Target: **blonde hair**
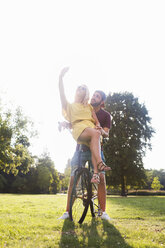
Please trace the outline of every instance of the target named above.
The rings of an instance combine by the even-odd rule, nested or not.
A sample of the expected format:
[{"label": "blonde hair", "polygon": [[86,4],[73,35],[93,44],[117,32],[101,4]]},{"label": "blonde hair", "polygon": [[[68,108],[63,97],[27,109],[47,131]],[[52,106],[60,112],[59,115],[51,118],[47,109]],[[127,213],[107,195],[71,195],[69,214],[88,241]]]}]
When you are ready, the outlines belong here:
[{"label": "blonde hair", "polygon": [[85,88],[85,94],[84,98],[83,98],[81,103],[84,105],[87,105],[89,100],[89,91],[88,87],[84,84],[83,84],[78,87],[81,87]]}]

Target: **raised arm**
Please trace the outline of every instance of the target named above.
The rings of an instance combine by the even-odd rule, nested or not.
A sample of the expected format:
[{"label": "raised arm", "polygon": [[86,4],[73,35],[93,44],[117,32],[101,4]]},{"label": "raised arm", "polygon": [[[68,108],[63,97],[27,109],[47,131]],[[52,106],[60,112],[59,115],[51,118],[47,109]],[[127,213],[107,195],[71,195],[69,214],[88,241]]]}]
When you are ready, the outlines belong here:
[{"label": "raised arm", "polygon": [[63,82],[63,78],[65,74],[69,69],[69,67],[64,67],[66,68],[63,68],[59,76],[59,88],[60,96],[62,107],[62,108],[66,110],[67,101],[66,98],[64,90]]}]

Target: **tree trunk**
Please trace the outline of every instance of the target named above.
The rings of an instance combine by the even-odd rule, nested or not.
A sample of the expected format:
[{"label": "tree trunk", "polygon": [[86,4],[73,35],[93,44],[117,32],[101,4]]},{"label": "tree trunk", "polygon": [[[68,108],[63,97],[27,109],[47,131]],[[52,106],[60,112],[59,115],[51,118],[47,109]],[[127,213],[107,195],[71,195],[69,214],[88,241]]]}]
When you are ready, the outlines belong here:
[{"label": "tree trunk", "polygon": [[125,184],[124,175],[122,172],[121,179],[121,196],[122,196],[126,197],[127,195],[125,189]]}]

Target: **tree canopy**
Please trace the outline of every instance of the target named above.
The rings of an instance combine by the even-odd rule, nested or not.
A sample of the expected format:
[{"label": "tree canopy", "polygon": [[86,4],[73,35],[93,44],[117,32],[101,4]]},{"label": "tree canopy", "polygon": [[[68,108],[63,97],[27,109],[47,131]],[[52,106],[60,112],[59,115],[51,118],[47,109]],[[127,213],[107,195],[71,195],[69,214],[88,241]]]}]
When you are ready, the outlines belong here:
[{"label": "tree canopy", "polygon": [[112,126],[109,135],[109,139],[106,140],[104,144],[104,149],[107,163],[111,166],[112,170],[111,174],[107,175],[107,183],[121,187],[121,195],[125,195],[125,190],[127,185],[134,186],[138,186],[143,185],[146,178],[143,165],[143,157],[145,154],[147,148],[151,149],[151,145],[150,141],[153,134],[154,130],[151,126],[151,119],[148,114],[148,112],[144,104],[140,104],[137,97],[136,99],[132,93],[124,92],[126,93],[115,93],[112,95],[109,94],[106,101],[106,110],[109,111],[112,117]]},{"label": "tree canopy", "polygon": [[33,160],[32,156],[29,151],[28,148],[30,145],[29,137],[33,136],[34,132],[29,129],[31,128],[29,128],[32,124],[28,119],[28,118],[24,116],[20,108],[16,109],[15,113],[11,113],[11,111],[3,112],[2,108],[1,107],[0,118],[0,172],[2,171],[6,173],[11,173],[15,175],[17,174],[19,170],[20,170],[25,173],[28,171],[29,167],[33,164]]}]

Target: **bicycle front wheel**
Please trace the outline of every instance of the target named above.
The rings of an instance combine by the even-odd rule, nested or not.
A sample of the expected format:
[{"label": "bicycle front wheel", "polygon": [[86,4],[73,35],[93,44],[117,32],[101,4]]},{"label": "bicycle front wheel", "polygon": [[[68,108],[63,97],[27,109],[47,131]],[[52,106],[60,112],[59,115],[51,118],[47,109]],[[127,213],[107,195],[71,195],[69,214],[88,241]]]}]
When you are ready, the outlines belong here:
[{"label": "bicycle front wheel", "polygon": [[86,168],[80,168],[82,169],[78,169],[75,174],[74,182],[71,195],[70,202],[70,208],[69,215],[71,220],[79,223],[80,225],[83,222],[87,213],[89,205],[91,201],[92,196],[92,192],[91,175],[88,169]]}]

